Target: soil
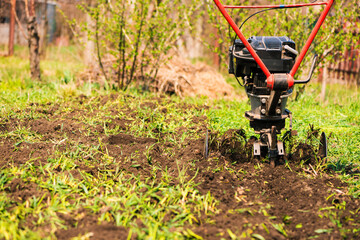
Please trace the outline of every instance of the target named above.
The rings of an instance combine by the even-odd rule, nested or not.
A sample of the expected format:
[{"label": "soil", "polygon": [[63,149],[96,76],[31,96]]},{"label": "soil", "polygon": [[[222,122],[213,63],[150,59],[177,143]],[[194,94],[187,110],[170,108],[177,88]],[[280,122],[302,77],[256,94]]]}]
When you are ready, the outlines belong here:
[{"label": "soil", "polygon": [[[58,214],[61,219],[65,220],[66,223],[73,227],[66,230],[56,232],[55,234],[58,239],[70,239],[78,236],[87,234],[87,237],[93,239],[105,240],[112,239],[127,239],[128,235],[127,229],[123,227],[116,226],[110,223],[102,223],[98,224],[97,217],[89,214],[89,216],[79,221],[77,221],[70,217],[63,214]],[[85,213],[87,211],[82,211]],[[77,224],[75,228],[75,223]]]},{"label": "soil", "polygon": [[155,91],[164,92],[168,94],[175,94],[181,96],[206,96],[212,98],[224,98],[233,99],[238,97],[235,92],[232,86],[228,84],[222,75],[205,63],[200,63],[193,64],[188,60],[180,56],[174,56],[165,64],[160,67],[156,80],[151,85],[151,90]]},{"label": "soil", "polygon": [[[170,59],[166,63],[161,65],[157,72],[156,78],[151,77],[147,78],[143,76],[135,76],[139,85],[138,87],[155,92],[165,93],[172,96],[174,94],[181,97],[186,96],[206,96],[210,98],[219,98],[234,99],[239,98],[232,86],[226,82],[225,78],[217,71],[212,67],[202,62],[200,62],[193,64],[187,59],[177,54],[172,53]],[[81,85],[85,82],[95,82],[104,87],[105,82],[102,76],[102,69],[92,67],[79,74],[77,78],[82,80],[78,84]],[[113,62],[109,59],[105,61],[104,68],[108,76],[113,75],[111,79],[117,79],[116,71],[113,67]],[[109,80],[106,84],[117,86],[117,82]],[[148,73],[150,77],[154,74]]]},{"label": "soil", "polygon": [[[231,232],[239,235],[245,231],[261,235],[268,239],[305,239],[316,236],[320,239],[342,239],[345,235],[349,239],[359,238],[359,232],[354,231],[360,224],[359,208],[360,202],[347,194],[347,184],[341,181],[330,171],[315,171],[316,157],[309,154],[315,150],[305,143],[298,143],[293,155],[272,169],[267,161],[257,162],[251,159],[251,142],[242,137],[244,133],[240,130],[230,130],[221,136],[210,132],[210,154],[208,159],[204,159],[204,141],[207,123],[207,118],[203,116],[192,118],[196,126],[189,129],[182,127],[174,134],[175,138],[180,139],[184,131],[190,131],[201,138],[191,136],[183,141],[180,146],[162,140],[165,136],[161,129],[149,129],[157,134],[158,138],[138,137],[131,133],[130,126],[138,121],[152,121],[136,115],[136,111],[126,105],[109,107],[109,117],[97,123],[86,123],[82,121],[84,117],[99,114],[102,105],[124,96],[111,95],[97,99],[93,99],[82,96],[76,99],[78,107],[69,110],[69,106],[56,104],[31,104],[24,112],[41,112],[40,117],[34,118],[30,115],[21,119],[3,119],[0,128],[1,133],[12,132],[21,127],[32,132],[37,136],[32,142],[12,137],[0,138],[0,167],[19,166],[29,162],[35,165],[45,164],[59,152],[81,145],[90,146],[100,141],[110,157],[115,158],[115,163],[106,167],[125,171],[146,178],[153,176],[147,166],[156,164],[162,169],[167,168],[169,173],[176,179],[178,172],[179,163],[187,168],[188,179],[195,177],[194,181],[198,183],[197,190],[203,194],[211,193],[218,202],[216,214],[202,214],[193,225],[186,226],[205,239],[230,239]],[[97,223],[97,216],[83,209],[84,218],[77,220],[63,214],[57,215],[63,220],[67,229],[58,230],[55,234],[58,239],[66,239],[88,233],[92,239],[126,239],[129,230],[111,223]],[[47,193],[40,189],[36,184],[15,178],[5,186],[7,194],[16,201],[25,201],[33,196],[42,196]],[[159,109],[162,114],[167,114],[167,110],[164,106],[170,102],[168,98],[156,98],[142,104],[142,108]],[[97,154],[80,159],[75,163],[78,169],[86,171],[96,177],[98,171],[102,171],[103,165],[91,169],[82,162],[87,159],[97,159]],[[180,111],[186,112],[197,107],[186,104],[174,103]],[[104,127],[108,129],[118,128],[123,132],[113,135],[106,134]],[[137,152],[148,152],[152,162],[143,154],[133,155]],[[330,214],[336,214],[338,222],[332,219]],[[92,110],[88,112],[89,104],[95,104]],[[286,228],[286,233],[281,233],[281,227]],[[73,177],[82,177],[74,171]],[[123,117],[119,117],[119,113],[123,113]]]}]

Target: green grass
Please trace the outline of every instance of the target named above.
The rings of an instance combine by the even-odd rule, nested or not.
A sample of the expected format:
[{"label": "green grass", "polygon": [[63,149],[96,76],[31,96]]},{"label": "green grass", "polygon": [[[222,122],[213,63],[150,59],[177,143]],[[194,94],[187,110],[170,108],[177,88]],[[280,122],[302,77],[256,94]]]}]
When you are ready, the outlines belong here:
[{"label": "green grass", "polygon": [[[103,147],[100,138],[97,143],[89,146],[70,141],[67,149],[55,152],[45,165],[33,164],[37,159],[30,159],[26,164],[19,166],[14,165],[0,170],[0,238],[9,239],[25,239],[54,238],[57,230],[65,227],[65,221],[59,217],[58,213],[72,216],[80,222],[84,216],[83,211],[88,211],[97,216],[99,222],[113,221],[118,226],[124,226],[141,239],[194,239],[198,236],[184,226],[195,222],[199,214],[216,214],[218,201],[209,194],[202,195],[196,189],[197,182],[186,177],[186,168],[178,165],[177,180],[165,169],[157,169],[155,164],[150,171],[153,175],[145,179],[140,176],[128,173],[119,169],[107,168],[116,163]],[[24,111],[32,104],[58,103],[65,106],[60,112],[55,112],[60,116],[79,108],[70,102],[76,97],[85,94],[91,98],[83,109],[85,115],[73,120],[86,125],[82,130],[86,136],[97,136],[90,127],[106,126],[107,118],[120,118],[129,113],[119,111],[114,117],[109,110],[126,106],[137,111],[128,131],[135,136],[157,138],[157,133],[151,130],[159,129],[166,134],[164,141],[180,146],[189,137],[197,138],[196,125],[191,121],[192,117],[206,115],[208,119],[208,127],[223,134],[228,129],[245,129],[249,137],[254,134],[243,114],[249,107],[246,100],[212,100],[205,98],[184,98],[172,97],[167,106],[167,115],[161,114],[159,106],[155,111],[140,106],[156,96],[150,93],[140,94],[137,89],[129,89],[124,96],[128,94],[133,97],[133,101],[125,101],[125,97],[119,98],[115,101],[95,106],[100,95],[105,95],[113,92],[101,89],[96,85],[76,85],[75,74],[84,68],[81,62],[81,57],[73,47],[65,48],[50,48],[41,66],[44,78],[43,82],[34,82],[30,80],[28,63],[26,59],[26,49],[17,47],[15,57],[0,58],[0,89],[1,123],[10,118],[25,119],[30,116],[34,119],[46,116],[33,108],[29,111]],[[342,174],[344,179],[350,183],[349,191],[357,198],[360,194],[360,185],[356,175],[348,173],[349,169],[359,169],[360,161],[360,97],[357,89],[336,85],[329,85],[327,99],[324,103],[319,100],[320,85],[314,84],[309,86],[299,100],[289,99],[288,107],[294,114],[293,128],[298,131],[300,139],[305,139],[310,124],[320,128],[329,136],[329,148],[328,167]],[[27,184],[35,184],[42,194],[31,198],[24,202],[18,202],[8,197],[4,188],[16,178]],[[42,136],[20,126],[13,131],[1,133],[0,137],[11,139],[19,143],[38,143]],[[78,170],[80,160],[88,168],[100,167],[96,177],[83,170]],[[194,104],[199,107],[184,112],[174,105],[180,103]],[[109,129],[103,128],[107,136],[122,132],[120,128]],[[283,223],[272,226],[287,237]],[[176,131],[181,127],[191,129],[178,138]],[[26,219],[32,219],[32,227],[22,227]],[[149,153],[136,153],[144,154],[148,161],[152,160]],[[66,141],[67,136],[63,135],[57,142]],[[165,220],[167,216],[177,216],[169,220]],[[262,239],[257,234],[253,234],[253,238]],[[201,107],[206,105],[210,106],[208,110]],[[78,172],[82,177],[74,177]],[[179,184],[171,184],[175,179]],[[137,224],[137,219],[141,220],[142,224]],[[228,229],[230,236],[235,235]],[[155,174],[160,171],[161,177]]]}]

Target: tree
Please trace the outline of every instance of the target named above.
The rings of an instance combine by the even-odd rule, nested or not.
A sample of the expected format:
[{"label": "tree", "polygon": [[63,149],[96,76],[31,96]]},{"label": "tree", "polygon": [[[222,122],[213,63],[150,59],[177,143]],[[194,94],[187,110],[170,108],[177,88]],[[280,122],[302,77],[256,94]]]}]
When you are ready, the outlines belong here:
[{"label": "tree", "polygon": [[38,31],[38,25],[36,20],[35,11],[35,4],[34,0],[30,0],[30,5],[28,4],[28,0],[25,0],[25,9],[27,21],[28,41],[30,60],[30,64],[31,78],[35,80],[41,80],[40,64],[39,47],[40,49],[39,41],[40,39]]},{"label": "tree", "polygon": [[38,31],[38,25],[36,20],[35,11],[35,1],[33,0],[27,1],[29,0],[24,0],[25,6],[25,12],[27,24],[27,35],[25,32],[16,14],[15,7],[16,9],[16,1],[11,0],[10,2],[12,10],[13,15],[18,25],[19,30],[23,34],[24,38],[28,40],[29,53],[29,57],[31,76],[32,80],[41,80],[40,61],[39,51],[40,47],[39,43],[40,39]]}]

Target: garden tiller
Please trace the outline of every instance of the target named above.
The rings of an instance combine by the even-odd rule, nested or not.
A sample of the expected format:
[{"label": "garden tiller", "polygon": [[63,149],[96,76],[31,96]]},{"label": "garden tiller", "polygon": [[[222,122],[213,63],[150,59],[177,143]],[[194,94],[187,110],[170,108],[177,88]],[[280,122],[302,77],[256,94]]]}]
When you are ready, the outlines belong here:
[{"label": "garden tiller", "polygon": [[[307,80],[295,80],[294,76],[317,33],[329,11],[334,1],[330,0],[326,2],[315,2],[299,4],[279,5],[239,6],[224,5],[218,0],[213,0],[222,14],[235,32],[239,39],[235,39],[232,46],[229,49],[229,65],[228,69],[229,73],[235,75],[236,79],[241,77],[247,94],[250,100],[251,110],[246,112],[245,116],[250,122],[250,127],[254,129],[255,133],[260,135],[259,139],[256,139],[253,144],[253,153],[254,157],[268,156],[270,160],[271,165],[275,166],[277,160],[281,157],[285,155],[285,149],[283,141],[278,140],[278,136],[285,127],[285,120],[290,117],[290,132],[292,125],[292,116],[290,111],[285,108],[288,98],[292,93],[293,88],[295,84],[305,84],[309,82],[316,64],[317,56],[315,54]],[[243,22],[243,24],[252,16],[256,14],[267,10],[274,9],[296,8],[317,5],[325,5],[325,7],[300,53],[295,50],[295,42],[288,37],[282,36],[253,36],[246,40],[239,27],[235,24],[234,20],[230,17],[226,9],[262,8],[263,10],[253,14]],[[322,133],[320,142],[322,157],[326,156],[327,151],[325,134]]]}]

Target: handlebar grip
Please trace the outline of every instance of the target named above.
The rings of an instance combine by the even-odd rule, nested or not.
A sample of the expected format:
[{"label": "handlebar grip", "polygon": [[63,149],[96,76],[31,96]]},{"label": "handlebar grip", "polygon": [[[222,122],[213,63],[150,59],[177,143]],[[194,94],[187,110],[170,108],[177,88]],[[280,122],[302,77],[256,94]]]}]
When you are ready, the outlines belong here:
[{"label": "handlebar grip", "polygon": [[319,55],[315,54],[313,60],[309,74],[307,79],[305,80],[296,80],[295,79],[294,84],[304,84],[309,82],[310,81],[315,68],[316,63],[318,58],[318,56]]},{"label": "handlebar grip", "polygon": [[284,51],[285,50],[297,56],[299,54],[298,51],[297,51],[289,46],[288,45],[284,45],[283,49],[284,47]]}]

